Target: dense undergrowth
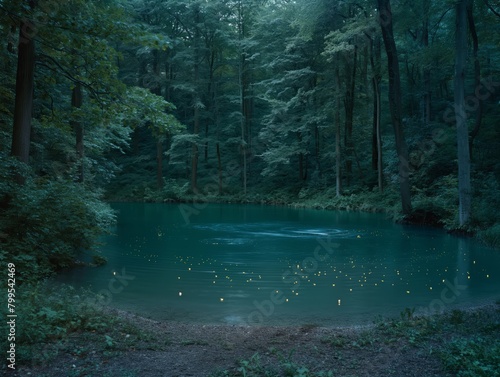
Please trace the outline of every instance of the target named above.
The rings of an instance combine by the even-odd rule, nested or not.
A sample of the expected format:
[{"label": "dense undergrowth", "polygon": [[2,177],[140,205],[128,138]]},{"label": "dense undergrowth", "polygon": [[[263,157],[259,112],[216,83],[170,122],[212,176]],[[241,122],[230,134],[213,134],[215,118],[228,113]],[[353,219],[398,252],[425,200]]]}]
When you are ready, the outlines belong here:
[{"label": "dense undergrowth", "polygon": [[80,257],[86,253],[90,263],[93,254],[96,261],[100,260],[99,255],[95,250],[99,237],[106,232],[114,221],[114,215],[109,205],[102,201],[102,193],[98,190],[89,188],[70,179],[50,179],[46,177],[36,177],[26,168],[27,178],[22,186],[12,180],[13,171],[21,169],[14,161],[10,166],[0,165],[0,261],[16,265],[16,278],[18,282],[28,281],[32,282],[49,275],[60,269],[74,266]]}]

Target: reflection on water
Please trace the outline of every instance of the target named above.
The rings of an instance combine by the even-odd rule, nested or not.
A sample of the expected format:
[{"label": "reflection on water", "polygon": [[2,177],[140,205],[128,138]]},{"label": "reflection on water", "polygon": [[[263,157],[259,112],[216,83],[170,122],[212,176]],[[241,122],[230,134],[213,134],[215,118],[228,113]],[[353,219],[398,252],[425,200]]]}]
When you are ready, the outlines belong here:
[{"label": "reflection on water", "polygon": [[102,251],[109,261],[107,265],[99,268],[85,268],[70,272],[60,279],[78,286],[90,286],[96,291],[109,289],[110,279],[123,269],[135,278],[119,292],[112,294],[112,305],[159,319],[237,324],[293,324],[298,323],[343,324],[371,322],[377,315],[397,315],[406,307],[429,307],[452,282],[467,286],[452,300],[447,300],[446,306],[474,304],[496,295],[500,286],[500,254],[481,247],[468,239],[458,239],[436,230],[398,226],[380,215],[320,211],[258,206],[210,205],[186,224],[175,204],[116,204],[119,215],[114,237],[108,237]]}]

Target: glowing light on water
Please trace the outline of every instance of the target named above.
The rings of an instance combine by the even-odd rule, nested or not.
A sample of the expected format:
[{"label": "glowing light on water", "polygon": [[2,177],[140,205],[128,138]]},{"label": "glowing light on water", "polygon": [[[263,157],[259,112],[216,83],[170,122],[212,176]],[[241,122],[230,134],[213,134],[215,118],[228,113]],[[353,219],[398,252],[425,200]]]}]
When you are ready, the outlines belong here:
[{"label": "glowing light on water", "polygon": [[[127,274],[103,268],[102,275],[95,273],[104,283],[121,275],[138,277],[115,299],[125,306],[134,307],[139,289],[159,316],[185,320],[218,321],[223,318],[225,323],[243,324],[251,311],[265,309],[270,298],[290,305],[275,304],[275,313],[264,320],[272,324],[305,316],[319,323],[342,320],[355,321],[360,316],[351,313],[373,316],[381,312],[400,313],[402,307],[419,307],[439,298],[439,293],[457,278],[460,286],[465,285],[472,288],[456,299],[456,303],[472,300],[498,287],[500,276],[488,273],[493,270],[481,253],[472,247],[466,259],[452,247],[454,240],[444,236],[446,243],[436,248],[431,246],[427,233],[418,229],[405,235],[411,242],[393,240],[395,225],[391,223],[385,228],[381,219],[381,230],[373,231],[369,228],[356,229],[361,219],[337,221],[347,229],[333,229],[323,225],[329,223],[322,218],[318,225],[303,227],[302,218],[293,218],[283,221],[273,213],[268,217],[269,223],[258,222],[251,216],[240,219],[215,219],[213,223],[204,224],[210,211],[206,210],[191,224],[176,226],[169,224],[159,229],[151,218],[146,216],[144,222],[151,225],[144,230],[151,233],[149,237],[134,237],[135,225],[124,223],[120,242],[106,250],[114,269],[124,264]],[[349,293],[344,304],[338,297],[336,309],[334,295]],[[178,216],[178,208],[173,205],[173,214]],[[323,255],[328,258],[320,260],[310,261]],[[165,205],[158,212],[165,216]],[[162,289],[150,289],[161,284]],[[318,246],[324,248],[314,254]],[[169,226],[176,231],[165,231]],[[188,289],[187,297],[181,290]],[[337,224],[335,217],[330,223]],[[329,287],[339,288],[332,292]]]}]

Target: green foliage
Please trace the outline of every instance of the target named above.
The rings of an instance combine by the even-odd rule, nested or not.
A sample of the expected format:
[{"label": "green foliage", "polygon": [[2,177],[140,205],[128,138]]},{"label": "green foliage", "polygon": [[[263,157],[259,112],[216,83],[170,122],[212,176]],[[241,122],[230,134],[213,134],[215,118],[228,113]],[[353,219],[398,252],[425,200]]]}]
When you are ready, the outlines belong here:
[{"label": "green foliage", "polygon": [[100,200],[100,193],[87,190],[85,186],[69,181],[30,177],[22,187],[12,182],[11,166],[0,165],[0,175],[5,178],[1,187],[5,206],[1,209],[0,230],[2,244],[1,259],[15,264],[20,280],[36,279],[57,269],[73,266],[79,253],[84,250],[92,249],[96,244],[97,237],[106,232],[114,221],[114,216],[109,206]]},{"label": "green foliage", "polygon": [[440,354],[446,369],[460,377],[496,377],[500,376],[500,340],[496,339],[487,340],[480,338],[472,339],[456,339],[452,341],[445,351]]},{"label": "green foliage", "polygon": [[175,134],[181,132],[185,127],[178,121],[174,115],[167,113],[167,111],[171,111],[175,109],[174,105],[164,100],[164,98],[154,94],[146,89],[138,87],[128,88],[124,109],[129,109],[127,123],[131,124],[133,127],[146,126],[150,129],[154,137],[158,139],[165,136],[165,134]]},{"label": "green foliage", "polygon": [[498,222],[498,214],[495,210],[496,208],[500,208],[500,198],[498,194],[500,191],[500,184],[494,174],[490,173],[488,174],[479,174],[475,181],[476,193],[474,206],[475,210],[474,215],[477,219],[476,221],[487,225],[491,225]]},{"label": "green foliage", "polygon": [[450,315],[450,323],[454,325],[459,325],[463,323],[464,321],[464,317],[465,315],[463,311],[459,310],[453,310]]},{"label": "green foliage", "polygon": [[320,340],[322,341],[320,342],[329,344],[333,347],[337,348],[341,348],[345,347],[348,343],[347,339],[344,336],[340,335],[336,335],[338,336],[327,337]]},{"label": "green foliage", "polygon": [[240,367],[238,368],[236,376],[247,377],[277,377],[281,376],[292,377],[333,377],[333,372],[329,371],[321,371],[315,372],[304,366],[295,363],[291,360],[293,353],[293,349],[286,358],[278,354],[281,363],[278,365],[264,365],[259,354],[257,353],[253,355],[250,359],[240,361]]},{"label": "green foliage", "polygon": [[[175,116],[184,124],[189,125],[188,130],[168,141],[168,165],[163,171],[169,182],[177,181],[177,187],[183,187],[196,162],[199,180],[208,180],[219,163],[215,144],[220,147],[222,171],[228,163],[243,168],[243,152],[252,161],[247,165],[248,191],[242,195],[242,173],[226,181],[225,193],[232,201],[252,201],[350,210],[387,211],[396,218],[400,217],[397,187],[399,180],[393,133],[387,109],[385,57],[377,16],[369,2],[340,2],[333,5],[327,1],[295,2],[210,3],[177,1],[169,4],[159,1],[145,2],[138,0],[133,5],[141,17],[155,30],[166,30],[174,42],[168,51],[144,49],[126,69],[129,75],[153,83],[151,89],[176,104]],[[453,69],[453,49],[449,42],[454,20],[447,3],[427,1],[408,6],[394,4],[395,36],[400,54],[404,127],[410,154],[408,169],[412,189],[414,214],[407,220],[452,229],[457,227],[457,189],[456,136],[448,106],[453,99],[450,83]],[[495,243],[496,235],[494,204],[498,202],[498,151],[493,141],[497,140],[498,92],[492,85],[483,102],[483,123],[473,148],[474,176],[474,218],[466,230],[478,232],[484,240]],[[482,52],[479,57],[485,78],[489,73],[497,81],[498,72],[486,57],[499,60],[494,46],[499,40],[487,31],[497,26],[483,5],[476,2],[473,9]],[[375,76],[380,80],[382,116],[381,120],[384,194],[375,193],[376,174],[372,166],[373,105],[375,100],[371,79]],[[189,200],[188,196],[176,189],[167,193],[154,192],[154,170],[148,166],[139,176],[133,167],[123,180],[135,186],[136,200]],[[340,167],[343,195],[338,198],[334,196],[336,151],[336,126],[340,126]],[[154,139],[138,138],[145,143],[124,158],[149,156],[154,162]],[[353,98],[354,113],[352,137],[347,129],[347,98]],[[472,87],[473,67],[471,63],[467,70],[467,93],[474,97],[477,88]],[[425,116],[424,103],[427,93],[432,99],[429,120]],[[245,30],[241,33],[233,22],[240,17]],[[466,113],[472,130],[475,109]],[[194,132],[195,109],[198,109],[198,131]],[[246,9],[242,17],[237,4]],[[426,72],[430,72],[429,82],[424,78]],[[354,61],[354,45],[358,49]],[[166,71],[155,69],[165,65]],[[144,195],[145,185],[151,189]],[[180,21],[183,28],[174,27]]]},{"label": "green foliage", "polygon": [[107,259],[106,258],[101,256],[101,255],[96,254],[92,256],[92,264],[96,266],[101,266],[107,263]]},{"label": "green foliage", "polygon": [[409,321],[413,319],[415,308],[411,308],[411,309],[407,307],[400,314],[401,319],[404,321]]},{"label": "green foliage", "polygon": [[[96,192],[111,181],[108,195],[114,199],[158,201],[192,199],[185,185],[196,165],[200,190],[220,167],[224,177],[224,196],[208,195],[207,200],[251,201],[348,210],[383,211],[399,217],[397,159],[387,108],[385,60],[377,15],[371,2],[285,1],[98,1],[70,0],[61,5],[54,1],[40,2],[34,10],[16,1],[4,1],[0,18],[0,34],[5,42],[0,48],[0,152],[8,156],[15,92],[17,30],[11,30],[24,19],[36,19],[36,68],[31,151],[33,176],[43,176],[45,181],[70,182],[77,177],[80,166],[84,166],[88,191]],[[452,100],[453,46],[454,17],[448,2],[418,1],[414,5],[393,4],[394,31],[401,62],[404,126],[410,154],[409,178],[412,185],[414,221],[453,229],[457,227],[456,137],[448,106]],[[480,92],[483,117],[481,127],[472,147],[474,208],[472,222],[466,227],[490,245],[498,245],[499,168],[498,127],[498,55],[497,19],[482,2],[473,2],[473,12],[479,39],[481,76],[492,85],[479,91],[473,84],[473,63],[467,66],[467,96],[474,101]],[[374,95],[371,79],[376,76],[380,82],[384,194],[376,192],[376,173],[372,165],[372,144]],[[335,197],[336,127],[340,128],[340,172],[344,195]],[[85,158],[74,151],[75,121],[85,128]],[[83,88],[83,107],[71,107],[71,92],[77,84]],[[474,108],[466,111],[471,132],[477,114]],[[57,192],[48,183],[36,182],[36,190]],[[425,98],[433,98],[426,120]],[[354,120],[349,121],[347,107],[354,106]],[[243,173],[249,186],[243,195]],[[26,197],[27,202],[37,203],[40,199]],[[239,173],[227,174],[228,166]],[[243,172],[244,154],[248,164]]]},{"label": "green foliage", "polygon": [[[19,363],[42,361],[37,359],[51,356],[40,353],[40,347],[46,344],[60,342],[68,338],[74,332],[95,332],[104,335],[107,344],[109,339],[106,333],[116,320],[89,304],[90,293],[83,291],[78,291],[69,286],[63,287],[55,287],[45,282],[32,283],[23,284],[22,289],[18,289],[16,295],[16,313],[20,319],[16,324],[16,336],[17,354]],[[6,322],[2,321],[0,329],[3,333],[7,334]],[[6,336],[2,340],[2,348],[8,349]]]},{"label": "green foliage", "polygon": [[144,191],[144,196],[143,200],[147,202],[172,202],[186,201],[190,199],[189,192],[189,183],[185,182],[181,187],[180,183],[182,183],[178,180],[168,179],[170,180],[165,181],[163,188],[159,190],[146,187]]},{"label": "green foliage", "polygon": [[238,369],[239,375],[243,377],[255,377],[259,376],[272,377],[278,376],[277,371],[271,370],[262,366],[259,354],[255,353],[250,359],[246,360],[240,360],[240,366]]},{"label": "green foliage", "polygon": [[480,230],[478,232],[478,238],[483,241],[486,245],[488,245],[492,247],[499,248],[500,246],[500,223],[497,223],[486,229]]},{"label": "green foliage", "polygon": [[[3,44],[0,51],[1,64],[9,69],[2,70],[0,94],[0,177],[0,260],[16,263],[20,281],[33,280],[59,269],[74,266],[80,253],[90,251],[96,246],[98,237],[108,230],[115,218],[111,210],[103,201],[101,188],[113,177],[117,167],[110,157],[111,152],[121,154],[128,145],[132,128],[140,126],[148,126],[157,140],[161,140],[166,134],[179,132],[183,128],[171,112],[176,108],[162,97],[133,86],[128,89],[118,76],[123,55],[117,46],[166,50],[169,44],[166,35],[152,33],[148,27],[133,20],[133,11],[127,2],[70,0],[63,5],[53,2],[40,2],[33,10],[29,7],[21,7],[15,2],[6,2],[1,6],[0,33],[8,43]],[[15,85],[15,62],[19,23],[24,19],[35,19],[34,33],[37,59],[29,166],[22,166],[8,157],[9,152],[5,147],[11,144]],[[84,130],[83,150],[77,151],[75,147],[76,124]],[[81,107],[73,106],[72,93],[77,86],[82,88],[83,103]],[[23,185],[18,185],[14,178],[17,173],[27,179]],[[106,261],[103,257],[95,254],[93,262],[98,266]]]}]

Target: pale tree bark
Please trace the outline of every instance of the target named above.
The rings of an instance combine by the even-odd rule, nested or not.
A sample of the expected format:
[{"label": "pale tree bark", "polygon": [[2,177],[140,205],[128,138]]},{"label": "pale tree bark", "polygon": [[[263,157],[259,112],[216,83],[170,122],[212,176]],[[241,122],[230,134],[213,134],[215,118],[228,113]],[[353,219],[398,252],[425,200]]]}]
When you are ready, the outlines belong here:
[{"label": "pale tree bark", "polygon": [[238,6],[238,31],[240,46],[240,56],[238,69],[239,81],[241,116],[240,122],[241,132],[241,150],[243,162],[242,172],[243,190],[245,196],[247,193],[247,174],[248,167],[247,154],[248,126],[249,110],[248,102],[246,98],[246,92],[248,87],[247,72],[247,66],[245,49],[243,47],[243,42],[246,36],[246,23],[244,11],[243,1],[239,1]]},{"label": "pale tree bark", "polygon": [[340,97],[340,76],[339,69],[337,63],[336,72],[336,81],[337,89],[336,93],[335,114],[335,119],[334,119],[336,134],[335,142],[336,168],[336,196],[340,197],[342,193],[341,167],[341,141],[340,108],[341,104]]},{"label": "pale tree bark", "polygon": [[455,64],[454,94],[456,118],[457,136],[458,168],[459,211],[459,225],[463,226],[468,223],[471,213],[471,193],[470,170],[470,158],[468,140],[468,129],[466,120],[465,103],[465,81],[467,50],[467,4],[468,0],[460,0],[456,5],[456,16],[455,47],[456,51]]},{"label": "pale tree bark", "polygon": [[[194,36],[194,80],[196,91],[193,96],[194,114],[194,118],[193,133],[195,136],[199,134],[200,122],[200,105],[201,99],[199,95],[199,80],[200,58],[199,44],[200,34],[198,26],[200,19],[200,8],[196,9],[195,18],[196,24]],[[198,174],[198,165],[199,153],[197,141],[194,141],[192,145],[191,175],[191,189],[194,193],[198,192],[197,182]]]},{"label": "pale tree bark", "polygon": [[222,180],[223,182],[222,169],[221,155],[220,148],[220,143],[218,142],[217,141],[216,146],[217,161],[218,169],[218,189],[219,195],[222,195],[223,189]]},{"label": "pale tree bark", "polygon": [[399,174],[400,192],[402,207],[402,211],[404,215],[408,215],[412,212],[410,187],[409,180],[409,169],[408,148],[404,137],[402,117],[402,106],[401,101],[402,95],[400,79],[399,60],[393,32],[393,16],[390,4],[390,0],[377,0],[380,18],[380,23],[386,52],[388,60],[389,86],[389,100],[392,122],[395,135],[395,143],[399,162],[398,166]]},{"label": "pale tree bark", "polygon": [[[481,84],[481,68],[479,59],[478,55],[479,47],[479,42],[475,24],[473,10],[474,4],[474,0],[469,0],[467,6],[467,16],[469,29],[473,44],[474,68],[475,84],[475,88],[479,88]],[[473,144],[475,139],[479,133],[481,126],[483,114],[483,105],[481,101],[478,101],[474,128],[470,134],[469,141],[469,149],[470,159],[473,160]]]}]

